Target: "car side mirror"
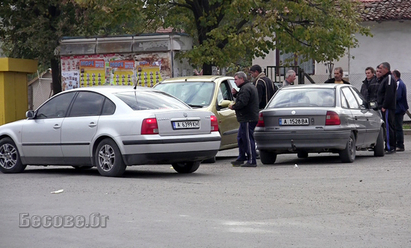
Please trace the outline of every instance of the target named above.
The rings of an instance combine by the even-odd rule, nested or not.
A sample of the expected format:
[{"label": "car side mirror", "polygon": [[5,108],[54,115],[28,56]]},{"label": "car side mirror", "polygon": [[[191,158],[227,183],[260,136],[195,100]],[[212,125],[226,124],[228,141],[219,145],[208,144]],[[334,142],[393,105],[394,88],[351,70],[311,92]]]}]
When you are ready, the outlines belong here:
[{"label": "car side mirror", "polygon": [[26,112],[26,116],[28,119],[32,119],[35,118],[35,111],[31,110],[30,110]]},{"label": "car side mirror", "polygon": [[223,100],[219,102],[218,106],[222,108],[227,108],[231,102],[230,100]]}]

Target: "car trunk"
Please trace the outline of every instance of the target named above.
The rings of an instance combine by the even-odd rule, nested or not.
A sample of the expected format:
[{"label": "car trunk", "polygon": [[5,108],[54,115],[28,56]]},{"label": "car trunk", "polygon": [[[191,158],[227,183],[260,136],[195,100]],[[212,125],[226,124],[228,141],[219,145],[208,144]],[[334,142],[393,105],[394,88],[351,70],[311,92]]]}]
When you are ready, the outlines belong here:
[{"label": "car trunk", "polygon": [[201,111],[181,110],[179,115],[174,112],[159,112],[155,113],[156,118],[158,124],[159,134],[164,136],[179,135],[206,134],[211,132],[211,128],[210,113],[206,111]]}]

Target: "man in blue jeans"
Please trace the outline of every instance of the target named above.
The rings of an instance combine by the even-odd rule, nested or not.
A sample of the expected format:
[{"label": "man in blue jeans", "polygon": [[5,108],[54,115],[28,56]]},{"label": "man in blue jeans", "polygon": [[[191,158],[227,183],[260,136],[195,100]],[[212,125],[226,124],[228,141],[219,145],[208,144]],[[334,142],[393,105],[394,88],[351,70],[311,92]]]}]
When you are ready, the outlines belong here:
[{"label": "man in blue jeans", "polygon": [[397,151],[401,152],[405,150],[404,144],[403,121],[404,116],[408,109],[406,86],[402,80],[401,78],[401,74],[398,70],[394,70],[392,73],[394,77],[397,82],[396,103],[395,117],[396,137],[396,151]]},{"label": "man in blue jeans", "polygon": [[239,155],[236,160],[232,162],[232,166],[251,167],[257,167],[256,158],[255,142],[253,134],[258,121],[259,109],[259,98],[257,88],[247,80],[247,75],[241,71],[234,74],[235,84],[241,89],[234,94],[236,98],[235,103],[230,105],[229,108],[235,110],[238,122],[240,123],[237,139],[239,148]]}]

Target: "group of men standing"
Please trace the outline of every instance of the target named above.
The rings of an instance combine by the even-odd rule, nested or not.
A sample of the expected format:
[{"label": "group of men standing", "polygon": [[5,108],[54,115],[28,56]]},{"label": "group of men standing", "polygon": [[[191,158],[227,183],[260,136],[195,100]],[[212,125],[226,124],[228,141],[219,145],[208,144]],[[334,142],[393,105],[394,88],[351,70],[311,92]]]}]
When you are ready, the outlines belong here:
[{"label": "group of men standing", "polygon": [[[383,62],[377,66],[377,71],[370,67],[365,68],[366,77],[361,88],[361,92],[370,108],[380,110],[382,117],[385,122],[385,145],[386,153],[389,154],[399,151],[404,151],[403,117],[408,110],[406,87],[398,70],[391,72],[391,68],[389,62]],[[258,122],[259,116],[259,110],[263,109],[277,90],[276,86],[265,74],[259,65],[254,65],[249,69],[254,82],[249,82],[246,74],[242,71],[237,72],[234,77],[236,85],[239,87],[239,91],[233,89],[233,94],[236,98],[236,102],[228,107],[235,110],[240,127],[237,138],[239,149],[239,154],[236,160],[231,162],[233,166],[250,167],[257,167],[256,160],[257,156],[254,137],[254,130]],[[332,83],[349,84],[349,82],[343,79],[343,71],[341,67],[337,67],[334,71],[334,78],[328,80],[323,83]],[[283,88],[293,84],[296,77],[295,71],[289,70],[284,77]]]},{"label": "group of men standing", "polygon": [[391,65],[387,62],[383,62],[377,66],[376,72],[372,67],[367,67],[365,70],[366,77],[362,84],[361,91],[370,107],[381,111],[382,117],[385,122],[385,148],[387,154],[395,153],[397,151],[404,151],[403,119],[409,107],[408,107],[406,87],[401,78],[401,73],[397,70],[393,70],[391,73]]}]

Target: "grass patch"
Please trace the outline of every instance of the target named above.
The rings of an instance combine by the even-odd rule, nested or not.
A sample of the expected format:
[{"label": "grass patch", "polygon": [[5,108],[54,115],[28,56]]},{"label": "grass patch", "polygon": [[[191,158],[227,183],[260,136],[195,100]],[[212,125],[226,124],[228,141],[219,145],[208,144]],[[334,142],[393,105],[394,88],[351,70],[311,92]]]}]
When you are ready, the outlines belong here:
[{"label": "grass patch", "polygon": [[411,124],[403,124],[403,129],[411,129]]}]

